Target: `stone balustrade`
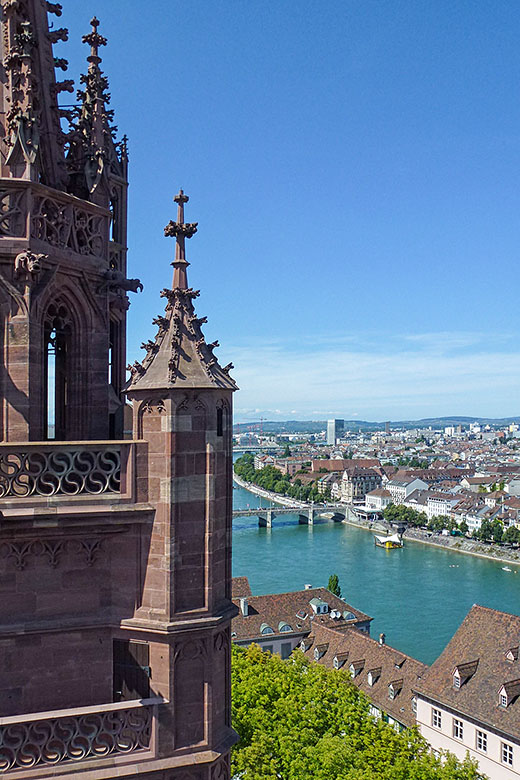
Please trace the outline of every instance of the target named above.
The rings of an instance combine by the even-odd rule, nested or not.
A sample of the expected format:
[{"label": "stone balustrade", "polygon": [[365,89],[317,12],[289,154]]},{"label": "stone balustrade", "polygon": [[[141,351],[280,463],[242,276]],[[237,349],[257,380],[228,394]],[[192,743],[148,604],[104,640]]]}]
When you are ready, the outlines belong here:
[{"label": "stone balustrade", "polygon": [[60,766],[64,768],[95,760],[110,759],[110,764],[136,760],[136,753],[143,759],[155,757],[155,737],[158,705],[165,702],[162,697],[149,699],[0,718],[0,775],[32,778],[49,774],[54,776]]},{"label": "stone balustrade", "polygon": [[108,249],[110,214],[106,210],[95,204],[80,200],[71,195],[53,190],[35,182],[1,178],[0,183],[0,237],[29,240],[35,239],[57,250],[72,251],[79,255],[98,258],[108,256]]},{"label": "stone balustrade", "polygon": [[70,498],[86,496],[131,497],[135,442],[125,441],[37,442],[0,444],[0,500]]}]

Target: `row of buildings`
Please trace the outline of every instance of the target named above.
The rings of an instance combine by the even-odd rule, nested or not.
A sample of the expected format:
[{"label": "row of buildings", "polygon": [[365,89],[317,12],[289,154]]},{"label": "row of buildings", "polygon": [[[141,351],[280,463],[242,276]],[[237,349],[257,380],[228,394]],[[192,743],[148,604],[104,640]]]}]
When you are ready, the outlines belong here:
[{"label": "row of buildings", "polygon": [[264,651],[277,652],[285,659],[298,647],[310,661],[348,672],[353,682],[370,700],[370,713],[400,730],[416,725],[435,752],[450,751],[463,761],[467,754],[478,762],[480,770],[492,780],[510,780],[520,777],[520,617],[474,605],[453,637],[437,660],[429,666],[387,645],[383,633],[376,639],[370,636],[370,618],[323,588],[309,588],[291,593],[253,596],[246,577],[233,579],[233,599],[240,612],[232,621],[232,640],[243,647],[255,641]]}]

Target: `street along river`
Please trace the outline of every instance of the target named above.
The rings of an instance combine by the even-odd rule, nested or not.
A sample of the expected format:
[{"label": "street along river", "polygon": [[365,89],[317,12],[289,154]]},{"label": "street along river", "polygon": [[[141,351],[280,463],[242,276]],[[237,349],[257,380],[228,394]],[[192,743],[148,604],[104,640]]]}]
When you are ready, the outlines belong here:
[{"label": "street along river", "polygon": [[[406,540],[404,549],[387,550],[375,547],[372,532],[341,523],[323,522],[313,526],[299,525],[296,516],[283,516],[274,520],[272,529],[259,528],[255,517],[236,518],[233,522],[233,576],[247,576],[254,594],[274,593],[302,589],[306,583],[326,586],[330,574],[338,573],[343,597],[352,605],[373,617],[370,635],[377,637],[383,631],[389,644],[427,663],[431,663],[440,653],[474,603],[520,615],[520,566],[510,565],[512,572],[503,571],[502,563]],[[268,506],[269,502],[235,485],[234,509]]]}]

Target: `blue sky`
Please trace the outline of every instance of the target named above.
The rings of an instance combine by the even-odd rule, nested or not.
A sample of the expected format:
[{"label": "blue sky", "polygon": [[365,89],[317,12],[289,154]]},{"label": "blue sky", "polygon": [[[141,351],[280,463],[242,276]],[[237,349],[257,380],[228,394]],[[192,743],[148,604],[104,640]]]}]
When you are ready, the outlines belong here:
[{"label": "blue sky", "polygon": [[69,78],[78,74],[88,49],[79,42],[94,11],[110,44],[102,53],[120,130],[129,135],[131,160],[129,274],[143,279],[145,293],[134,296],[129,315],[129,360],[140,356],[139,344],[154,333],[151,321],[164,307],[158,291],[170,283],[173,242],[163,237],[163,225],[176,214],[171,198],[181,185],[190,196],[185,219],[199,222],[199,232],[188,244],[190,284],[202,291],[196,310],[210,319],[204,330],[209,341],[219,338],[221,363],[233,362],[240,391],[235,398],[236,420],[340,417],[379,420],[455,414],[493,416],[520,414],[519,282],[520,212],[520,6],[517,1],[459,0],[225,0],[148,0],[145,9],[139,0],[64,0],[62,23],[70,28],[71,42],[56,46],[56,54],[70,59]]}]

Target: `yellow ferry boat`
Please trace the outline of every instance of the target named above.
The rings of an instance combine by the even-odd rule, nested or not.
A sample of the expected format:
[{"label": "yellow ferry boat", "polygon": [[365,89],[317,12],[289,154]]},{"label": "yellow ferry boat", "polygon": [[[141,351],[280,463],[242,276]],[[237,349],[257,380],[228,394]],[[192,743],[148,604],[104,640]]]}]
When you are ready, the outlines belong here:
[{"label": "yellow ferry boat", "polygon": [[399,548],[404,547],[402,539],[397,533],[393,535],[384,537],[376,535],[374,537],[375,545],[388,549]]}]

